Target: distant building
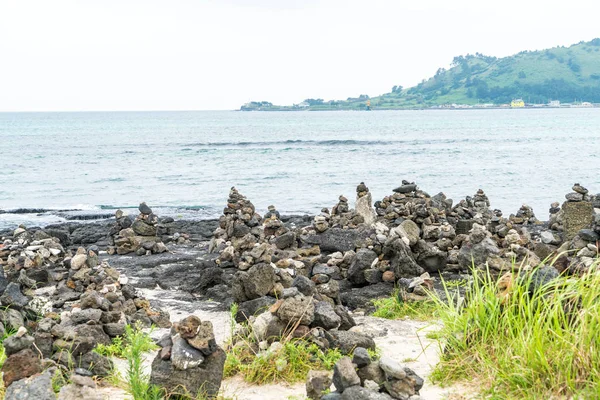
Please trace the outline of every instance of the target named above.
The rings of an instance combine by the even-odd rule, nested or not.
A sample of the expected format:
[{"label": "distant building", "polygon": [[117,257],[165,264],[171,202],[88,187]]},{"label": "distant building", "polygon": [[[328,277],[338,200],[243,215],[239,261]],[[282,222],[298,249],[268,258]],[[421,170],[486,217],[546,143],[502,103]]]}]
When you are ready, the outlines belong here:
[{"label": "distant building", "polygon": [[559,100],[553,100],[549,102],[548,106],[551,107],[560,107],[561,104]]},{"label": "distant building", "polygon": [[511,108],[521,108],[525,107],[525,104],[523,100],[521,99],[513,99],[510,104]]},{"label": "distant building", "polygon": [[308,102],[303,102],[297,105],[299,106],[297,107],[302,108],[306,108],[310,107],[310,104],[306,103]]}]

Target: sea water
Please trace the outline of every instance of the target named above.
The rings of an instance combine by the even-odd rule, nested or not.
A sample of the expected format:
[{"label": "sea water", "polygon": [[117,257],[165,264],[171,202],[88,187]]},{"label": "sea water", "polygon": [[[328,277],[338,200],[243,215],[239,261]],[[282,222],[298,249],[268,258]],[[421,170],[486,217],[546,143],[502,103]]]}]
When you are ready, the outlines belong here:
[{"label": "sea water", "polygon": [[153,112],[4,113],[0,113],[0,211],[0,229],[22,223],[39,226],[63,220],[64,215],[54,211],[23,214],[5,212],[20,208],[35,208],[51,210],[87,210],[79,213],[108,214],[120,206],[133,215],[139,202],[146,201],[161,216],[198,219],[218,217],[225,205],[230,187],[235,186],[252,201],[261,213],[272,203],[283,214],[313,213],[335,204],[342,193],[354,202],[356,184],[364,181],[376,200],[387,195],[405,179],[416,183],[431,195],[442,192],[456,201],[482,188],[490,198],[493,208],[501,208],[506,216],[517,211],[522,204],[532,205],[539,219],[547,219],[550,202],[563,200],[573,183],[578,182],[589,188],[591,193],[600,192],[600,109],[497,109],[493,110],[450,110],[343,112],[247,112],[225,111]]}]

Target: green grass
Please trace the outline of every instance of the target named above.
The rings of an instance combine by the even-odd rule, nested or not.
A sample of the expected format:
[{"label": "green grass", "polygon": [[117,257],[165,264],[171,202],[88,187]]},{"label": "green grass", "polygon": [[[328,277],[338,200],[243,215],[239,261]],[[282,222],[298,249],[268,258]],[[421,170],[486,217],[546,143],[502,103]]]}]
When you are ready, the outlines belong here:
[{"label": "green grass", "polygon": [[[98,344],[94,350],[97,353],[108,357],[127,358],[127,351],[132,345],[130,341],[134,338],[134,332],[129,333],[129,332],[123,337],[117,337],[113,338],[111,344],[109,345]],[[143,334],[139,339],[141,341],[137,344],[140,346],[139,350],[143,353],[158,349],[158,347],[147,334]],[[135,328],[132,329],[135,331]]]},{"label": "green grass", "polygon": [[434,319],[437,317],[436,313],[438,308],[435,302],[431,300],[421,301],[410,301],[404,300],[404,296],[396,289],[390,297],[374,300],[373,303],[376,309],[372,316],[388,319],[396,319],[407,318],[424,321]]},{"label": "green grass", "polygon": [[580,277],[560,277],[531,294],[528,290],[531,275],[514,277],[511,289],[502,296],[498,295],[498,280],[487,272],[474,272],[474,280],[464,302],[460,302],[448,291],[449,302],[436,301],[439,317],[443,323],[443,328],[439,333],[444,349],[441,360],[431,375],[432,381],[447,384],[462,380],[477,382],[488,397],[497,399],[596,398],[600,398],[600,268],[598,261],[586,274]]},{"label": "green grass", "polygon": [[283,342],[279,350],[272,352],[267,351],[255,353],[248,349],[233,348],[227,354],[224,376],[228,377],[240,373],[247,382],[260,385],[269,383],[282,382],[294,383],[303,382],[311,369],[322,369],[331,370],[335,364],[342,356],[338,349],[322,351],[315,343],[310,344],[300,339],[291,339]]},{"label": "green grass", "polygon": [[[257,347],[256,338],[249,324],[243,324],[242,334],[234,334],[236,329],[235,318],[237,311],[237,305],[233,304],[230,310],[232,339],[231,343],[227,347],[227,355],[224,368],[224,377],[229,377],[240,374],[247,382],[260,385],[269,383],[284,382],[292,383],[304,381],[310,369],[323,369],[332,370],[335,364],[342,356],[341,352],[337,349],[322,350],[315,344],[301,338],[292,338],[290,333],[298,326],[288,327],[279,340],[281,346],[274,350],[270,349],[266,351],[254,351]],[[231,344],[236,343],[243,343],[243,346]]]},{"label": "green grass", "polygon": [[126,343],[122,352],[127,361],[128,366],[126,374],[127,384],[127,392],[132,395],[134,400],[154,400],[162,399],[164,396],[162,389],[149,384],[149,377],[143,372],[143,356],[145,352],[158,348],[147,334],[138,326],[134,327],[127,325],[124,341]]},{"label": "green grass", "polygon": [[18,331],[14,329],[6,329],[4,333],[0,338],[0,370],[7,358],[4,347],[2,344],[4,340],[13,335]]}]

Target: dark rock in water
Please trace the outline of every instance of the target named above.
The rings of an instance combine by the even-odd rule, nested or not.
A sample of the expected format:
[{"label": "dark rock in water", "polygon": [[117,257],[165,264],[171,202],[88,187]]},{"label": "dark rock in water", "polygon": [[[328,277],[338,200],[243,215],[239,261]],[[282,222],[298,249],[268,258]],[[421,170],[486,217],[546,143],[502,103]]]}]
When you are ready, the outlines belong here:
[{"label": "dark rock in water", "polygon": [[43,231],[50,236],[58,238],[60,242],[63,246],[68,246],[72,243],[71,242],[69,231],[60,229],[49,229],[47,228]]},{"label": "dark rock in water", "polygon": [[216,396],[218,394],[223,375],[223,369],[226,356],[223,350],[219,349],[206,358],[200,366],[183,370],[177,370],[170,361],[162,360],[158,354],[152,363],[152,370],[150,379],[150,383],[165,389],[171,395],[187,395],[191,394],[194,396],[199,393],[209,398]]},{"label": "dark rock in water", "polygon": [[322,252],[344,252],[354,250],[361,241],[365,239],[368,235],[366,231],[360,232],[354,229],[347,229],[331,228],[320,234],[305,235],[300,238],[303,243],[309,245],[319,245]]},{"label": "dark rock in water", "polygon": [[330,347],[339,349],[344,354],[352,354],[355,348],[362,347],[366,349],[375,350],[375,343],[372,338],[361,333],[349,331],[337,331],[333,330],[329,332],[325,331],[325,336],[330,343]]},{"label": "dark rock in water", "polygon": [[141,214],[148,215],[152,214],[152,211],[150,207],[144,202],[142,202],[139,206],[139,208],[138,208]]},{"label": "dark rock in water", "polygon": [[6,390],[4,400],[56,400],[56,396],[53,390],[52,381],[52,375],[49,370],[41,374],[19,380],[10,385]]},{"label": "dark rock in water", "polygon": [[417,189],[417,185],[415,184],[403,184],[403,185],[392,190],[395,191],[393,192],[405,194],[410,193],[416,190]]},{"label": "dark rock in water", "polygon": [[340,295],[341,300],[344,305],[351,309],[374,307],[371,300],[383,297],[389,297],[394,289],[394,283],[383,282],[374,285],[370,285],[360,288],[352,288],[347,290],[343,290]]},{"label": "dark rock in water", "polygon": [[70,235],[71,244],[75,245],[76,244],[91,244],[106,240],[110,227],[106,224],[77,224],[73,230]]},{"label": "dark rock in water", "polygon": [[3,293],[0,297],[0,301],[3,306],[9,306],[15,309],[19,310],[25,307],[29,303],[30,298],[22,294],[19,284],[12,282],[7,285],[7,286]]},{"label": "dark rock in water", "polygon": [[245,322],[252,316],[257,315],[266,310],[273,304],[277,301],[275,298],[268,296],[265,296],[238,304],[238,311],[235,318],[237,323],[241,323]]},{"label": "dark rock in water", "polygon": [[595,242],[599,240],[600,240],[600,235],[590,229],[581,229],[577,234],[580,238],[586,241],[591,242]]}]

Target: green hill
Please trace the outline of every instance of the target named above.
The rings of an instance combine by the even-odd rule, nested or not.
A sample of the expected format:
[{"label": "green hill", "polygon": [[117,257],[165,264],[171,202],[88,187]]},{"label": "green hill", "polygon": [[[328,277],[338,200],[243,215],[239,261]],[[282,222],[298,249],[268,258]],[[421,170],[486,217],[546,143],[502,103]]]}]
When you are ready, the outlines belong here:
[{"label": "green hill", "polygon": [[483,103],[493,103],[497,104],[508,103],[515,98],[522,98],[529,103],[546,103],[551,100],[559,100],[563,102],[585,101],[590,102],[600,102],[600,39],[595,39],[589,42],[581,42],[567,48],[561,47],[531,52],[525,51],[515,55],[503,58],[488,57],[480,54],[455,57],[450,70],[440,69],[435,76],[410,89],[397,93],[389,93],[372,100],[372,103],[385,104],[414,104],[437,105],[452,103],[472,104]]},{"label": "green hill", "polygon": [[340,101],[324,101],[320,99],[308,99],[299,105],[288,107],[273,106],[273,109],[309,109],[313,110],[328,109],[365,109],[369,100],[372,108],[383,109],[421,108],[451,104],[466,104],[470,105],[486,103],[503,104],[510,103],[512,99],[521,98],[528,103],[546,104],[551,100],[558,100],[564,103],[583,102],[600,103],[600,38],[587,42],[583,42],[567,47],[558,47],[537,51],[525,51],[509,57],[499,58],[478,54],[455,57],[449,69],[440,68],[434,76],[411,88],[405,89],[395,86],[390,93],[371,98],[365,95]]}]

